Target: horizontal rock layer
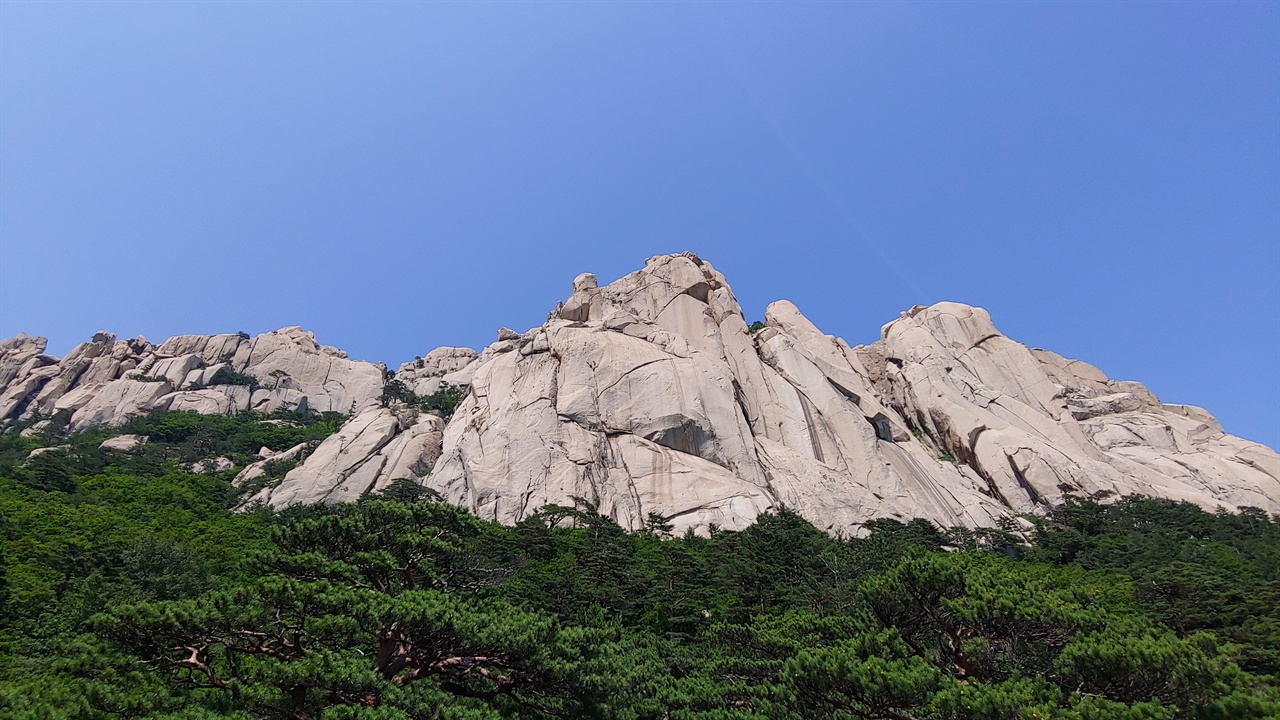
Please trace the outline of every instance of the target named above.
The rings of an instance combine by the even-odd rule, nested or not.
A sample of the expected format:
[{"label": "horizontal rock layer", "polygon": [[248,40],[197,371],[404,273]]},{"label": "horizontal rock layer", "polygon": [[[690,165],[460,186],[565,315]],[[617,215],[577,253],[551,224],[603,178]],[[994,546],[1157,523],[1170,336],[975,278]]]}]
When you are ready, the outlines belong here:
[{"label": "horizontal rock layer", "polygon": [[[999,333],[984,310],[954,303],[914,308],[883,328],[880,342],[858,348],[820,332],[787,300],[769,306],[762,331],[751,332],[725,279],[706,262],[688,253],[651,258],[643,269],[601,288],[592,274],[581,275],[545,324],[522,334],[505,329],[484,352],[443,347],[400,367],[394,377],[420,396],[450,384],[471,388],[449,423],[409,407],[379,406],[385,369],[318,345],[310,334],[294,327],[250,339],[234,335],[178,337],[159,345],[100,334],[60,360],[43,354],[44,340],[22,336],[0,343],[0,419],[68,412],[72,429],[117,422],[151,407],[216,412],[300,407],[351,413],[347,425],[316,448],[283,449],[241,472],[240,482],[260,482],[269,461],[304,458],[276,484],[260,487],[253,499],[274,505],[349,500],[401,478],[417,480],[486,518],[514,524],[545,504],[588,500],[628,529],[641,528],[656,514],[679,530],[745,527],[761,512],[786,505],[831,532],[854,533],[868,519],[924,517],[945,525],[990,526],[1013,514],[1039,511],[1072,493],[1105,498],[1136,493],[1187,500],[1208,508],[1253,506],[1280,513],[1280,456],[1264,446],[1225,434],[1207,411],[1162,403],[1139,383],[1113,381],[1090,365],[1016,343]],[[259,386],[209,384],[223,366],[256,378]]]}]

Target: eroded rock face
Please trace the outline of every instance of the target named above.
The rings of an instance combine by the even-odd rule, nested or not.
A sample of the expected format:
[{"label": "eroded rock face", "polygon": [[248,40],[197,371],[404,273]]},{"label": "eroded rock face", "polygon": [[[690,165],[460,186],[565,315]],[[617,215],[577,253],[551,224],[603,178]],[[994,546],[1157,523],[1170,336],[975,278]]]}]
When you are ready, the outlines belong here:
[{"label": "eroded rock face", "polygon": [[751,335],[724,277],[694,255],[653,257],[642,270],[601,288],[589,273],[575,279],[573,293],[542,328],[491,345],[473,365],[472,390],[445,431],[441,459],[424,483],[484,517],[513,524],[542,505],[587,497],[626,528],[640,528],[653,511],[677,528],[744,527],[761,511],[785,504],[830,531],[857,533],[859,524],[876,517],[925,517],[945,525],[987,526],[1012,513],[1040,511],[1070,492],[1103,496],[1141,493],[1189,500],[1210,508],[1249,505],[1280,512],[1277,455],[1263,446],[1225,435],[1204,411],[1165,406],[1140,384],[1112,381],[1092,366],[1018,344],[998,333],[984,310],[951,303],[915,309],[884,328],[882,341],[857,349],[819,331],[788,301],[769,306],[763,331]]},{"label": "eroded rock face", "polygon": [[[382,489],[396,479],[417,479],[429,472],[439,455],[443,422],[439,417],[409,408],[392,409],[374,406],[363,410],[342,426],[337,433],[327,438],[296,467],[289,471],[277,486],[264,488],[249,499],[247,504],[266,503],[278,507],[319,502],[347,502],[356,500],[364,494]],[[236,479],[237,484],[249,482],[262,476],[269,461],[302,457],[304,445],[286,451],[288,455],[273,455],[246,468]]]},{"label": "eroded rock face", "polygon": [[[400,367],[394,377],[417,395],[430,395],[446,384],[469,388],[449,423],[402,403],[379,406],[385,368],[352,361],[295,327],[250,339],[234,335],[177,337],[159,346],[101,334],[60,360],[43,354],[43,339],[20,336],[0,344],[0,413],[5,419],[66,411],[74,427],[120,422],[153,406],[213,413],[284,407],[351,412],[351,420],[320,445],[272,452],[242,471],[237,483],[263,483],[271,461],[298,461],[282,479],[265,484],[250,500],[275,506],[352,500],[401,478],[415,479],[488,519],[514,524],[546,504],[587,499],[626,528],[639,529],[656,513],[678,531],[745,527],[761,512],[786,505],[829,531],[854,534],[873,517],[927,518],[943,525],[990,526],[1013,514],[1041,511],[1071,493],[1105,498],[1137,493],[1192,501],[1207,508],[1252,506],[1280,513],[1280,456],[1264,446],[1227,435],[1205,410],[1163,403],[1139,383],[1109,380],[1098,368],[1006,339],[984,310],[954,303],[914,308],[883,328],[879,342],[857,348],[819,331],[787,300],[769,306],[763,331],[751,333],[723,276],[695,255],[652,257],[643,269],[602,287],[589,272],[574,279],[572,293],[541,326],[521,334],[504,328],[483,352],[442,347]],[[210,384],[222,367],[257,378],[260,387]]]},{"label": "eroded rock face", "polygon": [[478,354],[470,348],[443,347],[430,351],[427,356],[402,364],[394,376],[403,382],[416,394],[422,396],[430,395],[438,391],[443,384],[460,385],[470,385],[471,375],[466,369],[477,359]]},{"label": "eroded rock face", "polygon": [[1256,506],[1273,513],[1280,509],[1280,473],[1275,465],[1276,453],[1261,445],[1225,434],[1214,419],[1198,407],[1164,405],[1139,383],[1110,381],[1098,368],[1042,350],[1032,350],[999,334],[985,310],[952,303],[943,303],[909,313],[882,329],[881,349],[887,361],[882,387],[894,408],[982,477],[1001,503],[1020,513],[1061,501],[1064,492],[1107,497],[1139,493],[1194,502],[1206,508]]},{"label": "eroded rock face", "polygon": [[[0,344],[0,424],[35,416],[65,415],[71,431],[93,426],[119,424],[140,413],[158,409],[185,410],[206,413],[233,413],[251,409],[263,412],[288,409],[352,413],[376,403],[383,386],[383,372],[375,364],[350,360],[343,351],[317,343],[313,334],[293,326],[251,338],[235,334],[173,337],[157,347],[142,337],[120,341],[108,333],[97,333],[91,341],[78,345],[61,360],[44,354],[45,339],[20,335]],[[237,385],[220,382],[219,370],[225,369],[241,375]]]},{"label": "eroded rock face", "polygon": [[[872,517],[925,515],[947,524],[988,525],[1006,511],[977,476],[938,460],[935,453],[914,439],[896,412],[882,404],[848,346],[817,331],[790,303],[776,303],[766,316],[767,329],[752,337],[724,277],[699,258],[688,254],[651,258],[645,269],[600,288],[592,276],[579,276],[572,295],[543,327],[488,348],[477,362],[471,391],[445,430],[442,458],[425,482],[453,502],[469,506],[480,516],[513,523],[543,505],[587,497],[626,528],[641,528],[651,511],[661,515],[677,528],[744,527],[760,512],[786,504],[823,527],[848,532]],[[888,440],[877,438],[876,419],[887,428]]]}]

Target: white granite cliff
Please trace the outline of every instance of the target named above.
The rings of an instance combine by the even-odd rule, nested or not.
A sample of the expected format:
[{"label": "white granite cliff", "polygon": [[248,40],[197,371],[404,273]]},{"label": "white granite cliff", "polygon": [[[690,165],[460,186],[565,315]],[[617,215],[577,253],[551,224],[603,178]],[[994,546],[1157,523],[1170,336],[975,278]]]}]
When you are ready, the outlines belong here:
[{"label": "white granite cliff", "polygon": [[[142,337],[122,341],[107,333],[97,333],[91,341],[76,346],[62,359],[43,354],[46,340],[22,335],[0,342],[0,423],[28,417],[67,415],[70,429],[119,424],[133,415],[154,409],[187,410],[205,413],[227,413],[251,410],[270,412],[281,408],[352,413],[376,401],[383,384],[383,372],[373,364],[349,360],[344,351],[318,344],[313,334],[293,326],[251,338],[235,334],[172,337],[157,347]],[[222,369],[255,379],[257,385],[218,383]]]},{"label": "white granite cliff", "polygon": [[[0,343],[0,421],[69,411],[72,429],[116,422],[152,408],[223,412],[301,407],[352,413],[351,419],[273,487],[265,487],[251,499],[275,505],[350,500],[402,477],[417,480],[483,517],[513,524],[543,505],[587,498],[626,528],[639,528],[656,512],[678,529],[743,528],[759,513],[784,504],[831,532],[854,533],[868,519],[924,517],[944,525],[990,526],[1013,514],[1043,510],[1068,492],[1105,498],[1137,493],[1187,500],[1208,508],[1253,506],[1280,513],[1280,456],[1267,447],[1226,434],[1201,408],[1163,404],[1139,383],[1111,381],[1090,365],[1024,346],[999,334],[984,310],[954,303],[914,308],[883,328],[880,342],[855,348],[818,330],[787,300],[769,306],[763,330],[751,334],[724,276],[689,253],[651,258],[645,268],[601,288],[589,273],[576,278],[572,295],[540,326],[522,334],[504,330],[484,352],[444,347],[400,368],[394,377],[422,396],[447,383],[471,388],[448,423],[407,406],[380,407],[383,368],[350,360],[295,327],[249,339],[234,335],[177,337],[157,346],[101,334],[59,360],[43,354],[43,340],[22,336]],[[221,365],[258,379],[260,388],[208,384]],[[261,474],[260,462],[240,473],[243,482]],[[276,460],[301,450],[277,448]]]}]

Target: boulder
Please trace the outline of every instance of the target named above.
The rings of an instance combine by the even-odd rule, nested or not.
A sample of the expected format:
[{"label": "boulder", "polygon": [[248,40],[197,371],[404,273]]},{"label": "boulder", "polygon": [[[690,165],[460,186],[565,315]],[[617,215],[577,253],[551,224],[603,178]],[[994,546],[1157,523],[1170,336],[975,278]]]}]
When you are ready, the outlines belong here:
[{"label": "boulder", "polygon": [[470,384],[470,376],[463,377],[462,372],[477,359],[478,354],[470,348],[442,347],[431,351],[426,356],[401,365],[395,374],[395,378],[403,382],[416,394],[420,396],[430,395],[436,392],[445,384],[466,385]]},{"label": "boulder", "polygon": [[[100,366],[100,372],[95,374],[109,374],[101,370],[101,358],[113,364],[110,356],[115,347],[115,335],[108,333],[96,333],[92,341],[80,343],[62,359],[55,363],[58,368],[58,374],[52,376],[40,390],[24,412],[24,416],[53,414],[55,402],[77,384],[95,365]],[[116,361],[111,372],[113,379],[121,364]],[[0,414],[4,414],[4,410],[0,408]]]},{"label": "boulder", "polygon": [[197,356],[207,365],[231,362],[242,345],[251,342],[248,337],[235,334],[220,334],[211,336],[191,335],[177,336],[170,338],[160,345],[156,352],[167,357],[179,357],[189,355]]},{"label": "boulder", "polygon": [[191,472],[202,473],[216,473],[232,469],[236,466],[231,459],[220,456],[219,457],[203,459],[192,463],[187,466]]},{"label": "boulder", "polygon": [[47,339],[42,337],[31,337],[22,332],[15,336],[4,340],[0,340],[0,387],[7,387],[15,378],[20,377],[25,366],[43,353],[47,345]]},{"label": "boulder", "polygon": [[99,445],[100,449],[112,452],[131,453],[142,445],[147,442],[146,436],[134,434],[126,434],[108,438]]},{"label": "boulder", "polygon": [[57,446],[52,446],[36,448],[29,452],[26,458],[28,460],[47,453],[59,452],[68,450],[72,447],[69,445],[59,445]]},{"label": "boulder", "polygon": [[308,409],[320,412],[331,411],[351,414],[375,403],[382,392],[383,374],[375,364],[350,360],[343,351],[317,343],[313,334],[298,327],[290,327],[264,334],[239,345],[231,364],[243,372],[259,379],[264,389],[285,391],[253,399],[253,409],[269,412],[282,407],[292,409],[305,396]]},{"label": "boulder", "polygon": [[54,428],[54,424],[49,420],[41,420],[24,429],[19,432],[19,437],[31,437],[39,435]]},{"label": "boulder", "polygon": [[186,411],[204,414],[234,414],[249,408],[250,388],[242,386],[217,386],[213,388],[175,392],[158,400],[156,404],[165,406],[171,411]]}]

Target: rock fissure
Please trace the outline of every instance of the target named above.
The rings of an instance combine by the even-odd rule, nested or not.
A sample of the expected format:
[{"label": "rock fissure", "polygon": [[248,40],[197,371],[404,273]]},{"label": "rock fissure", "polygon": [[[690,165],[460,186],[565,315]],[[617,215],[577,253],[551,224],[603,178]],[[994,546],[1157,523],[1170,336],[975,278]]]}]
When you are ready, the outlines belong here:
[{"label": "rock fissure", "polygon": [[1006,455],[1010,469],[1018,486],[1026,492],[1032,503],[1039,505],[1044,503],[1043,499],[1030,483],[1026,479],[1021,469],[1018,467],[1014,457],[1017,453],[1016,452],[1012,455]]},{"label": "rock fissure", "polygon": [[596,391],[597,400],[605,393],[612,389],[628,378],[632,374],[641,369],[650,365],[662,362],[670,362],[669,358],[656,358],[642,363],[627,370],[616,379],[603,388],[597,386]]}]

